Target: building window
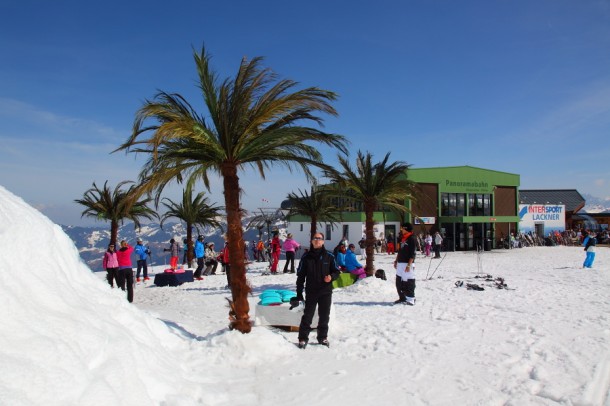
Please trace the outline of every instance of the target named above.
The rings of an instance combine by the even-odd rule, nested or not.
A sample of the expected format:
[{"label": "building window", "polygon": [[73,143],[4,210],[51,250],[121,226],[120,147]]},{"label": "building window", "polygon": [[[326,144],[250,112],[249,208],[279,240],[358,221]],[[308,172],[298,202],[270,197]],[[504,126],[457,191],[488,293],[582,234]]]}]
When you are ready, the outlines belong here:
[{"label": "building window", "polygon": [[331,226],[330,224],[326,224],[326,228],[325,239],[327,240],[331,240]]},{"label": "building window", "polygon": [[343,237],[345,237],[349,242],[349,225],[343,225]]},{"label": "building window", "polygon": [[466,216],[466,194],[450,193],[442,193],[441,198],[441,216],[447,216],[451,217],[460,216]]},{"label": "building window", "polygon": [[303,229],[303,224],[300,224],[300,230],[302,233]]},{"label": "building window", "polygon": [[491,209],[491,194],[473,194],[469,196],[469,216],[492,216]]}]

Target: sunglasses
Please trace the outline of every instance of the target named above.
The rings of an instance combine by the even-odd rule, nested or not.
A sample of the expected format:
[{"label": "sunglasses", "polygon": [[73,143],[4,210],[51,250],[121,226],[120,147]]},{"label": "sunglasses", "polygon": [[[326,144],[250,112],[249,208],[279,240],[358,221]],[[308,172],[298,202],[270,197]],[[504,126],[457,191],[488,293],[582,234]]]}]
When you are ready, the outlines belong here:
[{"label": "sunglasses", "polygon": [[323,240],[323,238],[321,237],[315,237],[311,239],[314,241],[319,240]]}]

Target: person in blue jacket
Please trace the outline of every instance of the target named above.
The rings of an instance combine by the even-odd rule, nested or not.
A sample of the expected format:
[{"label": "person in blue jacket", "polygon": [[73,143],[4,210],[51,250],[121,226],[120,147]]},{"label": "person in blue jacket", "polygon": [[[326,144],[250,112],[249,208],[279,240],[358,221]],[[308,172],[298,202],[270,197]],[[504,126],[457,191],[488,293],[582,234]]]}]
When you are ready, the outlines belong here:
[{"label": "person in blue jacket", "polygon": [[201,280],[203,279],[201,275],[203,270],[204,265],[205,255],[204,236],[200,234],[195,242],[194,251],[197,263],[197,267],[193,277],[197,280]]},{"label": "person in blue jacket", "polygon": [[144,246],[142,240],[138,237],[137,243],[134,249],[135,252],[138,256],[137,263],[136,282],[141,282],[140,276],[142,270],[143,274],[144,281],[149,280],[147,266],[147,259],[150,254],[150,250]]},{"label": "person in blue jacket", "polygon": [[355,244],[349,244],[349,248],[346,252],[345,257],[345,266],[347,271],[355,275],[360,279],[366,278],[366,273],[364,269],[363,265],[358,262],[355,252]]},{"label": "person in blue jacket", "polygon": [[346,257],[347,248],[344,244],[340,244],[338,247],[337,253],[335,254],[336,262],[337,267],[343,272],[347,272],[346,263],[345,261]]},{"label": "person in blue jacket", "polygon": [[595,259],[595,249],[597,240],[596,239],[596,232],[591,232],[584,238],[583,245],[585,246],[584,250],[586,251],[586,256],[585,260],[583,264],[583,268],[592,268],[593,263]]}]

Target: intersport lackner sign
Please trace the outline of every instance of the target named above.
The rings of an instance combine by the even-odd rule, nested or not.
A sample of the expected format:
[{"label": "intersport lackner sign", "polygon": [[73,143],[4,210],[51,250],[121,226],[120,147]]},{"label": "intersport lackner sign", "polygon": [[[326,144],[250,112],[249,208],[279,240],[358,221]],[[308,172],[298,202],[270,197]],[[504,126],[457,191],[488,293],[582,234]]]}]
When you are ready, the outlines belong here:
[{"label": "intersport lackner sign", "polygon": [[520,232],[526,232],[535,231],[537,225],[544,225],[545,234],[554,231],[565,231],[565,205],[548,205],[532,204],[530,205],[519,205],[519,215],[520,219],[519,228]]}]

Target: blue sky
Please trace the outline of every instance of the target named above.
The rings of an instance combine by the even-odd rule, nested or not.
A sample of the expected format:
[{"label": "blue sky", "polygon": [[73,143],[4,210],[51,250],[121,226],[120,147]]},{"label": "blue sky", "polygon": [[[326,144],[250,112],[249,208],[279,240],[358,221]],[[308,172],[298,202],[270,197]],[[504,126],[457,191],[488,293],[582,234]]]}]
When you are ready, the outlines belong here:
[{"label": "blue sky", "polygon": [[[353,157],[357,150],[370,151],[378,161],[389,151],[392,159],[404,161],[416,167],[469,165],[521,175],[521,188],[566,188],[610,199],[610,1],[517,0],[513,1],[314,1],[302,2],[272,1],[144,1],[107,2],[3,0],[0,9],[0,184],[61,224],[92,224],[79,218],[82,208],[74,203],[95,181],[98,185],[136,179],[145,157],[110,152],[129,136],[136,110],[159,90],[181,93],[202,111],[192,53],[204,44],[213,57],[213,65],[222,77],[233,76],[242,57],[264,56],[266,65],[283,77],[338,92],[338,118],[326,117],[325,130],[348,136]],[[303,175],[277,168],[264,181],[249,170],[242,174],[244,208],[277,207],[289,192],[308,187]],[[211,200],[223,204],[220,180],[213,180]],[[168,189],[166,196],[178,200],[181,188],[177,186]],[[327,162],[335,162],[335,152],[323,149]]]}]

